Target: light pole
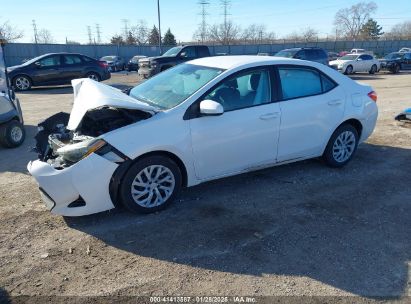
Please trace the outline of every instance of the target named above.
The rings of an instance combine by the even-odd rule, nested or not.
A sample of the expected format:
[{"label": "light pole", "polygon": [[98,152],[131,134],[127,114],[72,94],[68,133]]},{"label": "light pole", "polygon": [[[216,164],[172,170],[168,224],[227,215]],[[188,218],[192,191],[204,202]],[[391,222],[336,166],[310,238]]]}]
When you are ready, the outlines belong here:
[{"label": "light pole", "polygon": [[160,5],[159,0],[157,0],[158,15],[158,19],[159,35],[159,45],[160,55],[162,54],[162,50],[161,35],[161,30],[160,13]]}]

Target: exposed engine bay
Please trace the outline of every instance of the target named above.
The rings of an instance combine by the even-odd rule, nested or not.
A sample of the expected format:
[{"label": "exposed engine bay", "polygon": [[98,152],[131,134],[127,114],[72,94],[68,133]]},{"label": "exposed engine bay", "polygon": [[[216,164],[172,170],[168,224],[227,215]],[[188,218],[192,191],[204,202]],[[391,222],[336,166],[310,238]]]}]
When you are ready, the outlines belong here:
[{"label": "exposed engine bay", "polygon": [[38,154],[38,158],[43,161],[50,163],[56,168],[63,168],[68,167],[85,156],[91,145],[96,145],[98,140],[97,137],[101,135],[122,127],[150,118],[153,114],[139,110],[118,108],[107,106],[103,106],[95,109],[88,110],[75,130],[68,130],[67,126],[70,118],[70,114],[62,112],[56,114],[41,122],[38,126],[38,132],[35,137],[36,141],[36,145],[35,150]]}]

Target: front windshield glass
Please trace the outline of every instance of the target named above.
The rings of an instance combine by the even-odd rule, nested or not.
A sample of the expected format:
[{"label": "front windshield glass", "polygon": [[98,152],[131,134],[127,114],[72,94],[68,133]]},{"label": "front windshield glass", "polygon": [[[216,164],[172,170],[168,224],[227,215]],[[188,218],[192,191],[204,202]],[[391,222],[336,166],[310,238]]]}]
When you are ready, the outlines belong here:
[{"label": "front windshield glass", "polygon": [[174,56],[178,54],[178,52],[183,48],[181,47],[174,47],[165,52],[162,56]]},{"label": "front windshield glass", "polygon": [[404,54],[398,53],[392,53],[388,54],[386,57],[385,55],[385,59],[391,60],[396,59],[400,59],[402,58]]},{"label": "front windshield glass", "polygon": [[355,60],[360,56],[358,55],[346,55],[339,58],[341,60]]},{"label": "front windshield glass", "polygon": [[274,55],[275,57],[279,57],[292,58],[297,52],[297,50],[284,50],[279,52]]},{"label": "front windshield glass", "polygon": [[103,57],[99,60],[106,61],[114,61],[115,60],[115,56],[105,56]]},{"label": "front windshield glass", "polygon": [[138,100],[153,106],[162,110],[170,109],[180,104],[186,99],[207,83],[219,75],[224,70],[215,68],[201,66],[189,64],[180,64],[173,68],[167,70],[133,88],[130,92],[130,96]]},{"label": "front windshield glass", "polygon": [[45,56],[43,55],[36,57],[26,61],[21,65],[25,66],[29,65],[39,60]]}]

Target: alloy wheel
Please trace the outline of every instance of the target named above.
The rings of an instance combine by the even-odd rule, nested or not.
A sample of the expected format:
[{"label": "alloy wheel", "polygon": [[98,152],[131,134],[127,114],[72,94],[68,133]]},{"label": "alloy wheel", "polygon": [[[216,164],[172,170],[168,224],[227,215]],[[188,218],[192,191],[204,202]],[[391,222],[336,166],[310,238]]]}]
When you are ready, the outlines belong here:
[{"label": "alloy wheel", "polygon": [[19,76],[15,81],[15,84],[17,88],[18,89],[24,91],[22,90],[27,90],[30,86],[30,80],[23,76]]},{"label": "alloy wheel", "polygon": [[139,205],[146,208],[150,208],[159,206],[166,202],[169,199],[173,192],[176,184],[175,177],[170,169],[161,165],[150,165],[139,172],[134,179],[131,185],[131,192],[133,200]]},{"label": "alloy wheel", "polygon": [[11,129],[10,134],[10,136],[12,140],[16,143],[20,142],[23,136],[23,133],[20,127],[16,126],[15,126]]},{"label": "alloy wheel", "polygon": [[98,76],[95,74],[90,74],[89,73],[88,78],[93,80],[98,81]]},{"label": "alloy wheel", "polygon": [[350,158],[354,151],[356,146],[356,138],[354,134],[350,131],[344,131],[338,136],[334,142],[332,151],[333,155],[333,157],[337,162],[342,163],[346,161]]}]

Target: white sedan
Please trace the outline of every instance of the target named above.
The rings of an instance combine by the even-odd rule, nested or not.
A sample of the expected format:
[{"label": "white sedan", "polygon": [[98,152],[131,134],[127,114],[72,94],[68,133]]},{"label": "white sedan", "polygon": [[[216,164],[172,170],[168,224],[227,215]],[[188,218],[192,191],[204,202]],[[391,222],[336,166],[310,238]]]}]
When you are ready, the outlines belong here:
[{"label": "white sedan", "polygon": [[198,59],[169,69],[133,88],[127,95],[116,89],[89,79],[73,80],[74,103],[70,118],[59,112],[40,125],[37,147],[40,159],[28,163],[28,170],[37,181],[45,204],[52,213],[68,216],[79,216],[109,210],[120,204],[132,211],[148,213],[159,210],[171,203],[181,189],[207,181],[263,168],[321,156],[330,167],[342,167],[351,160],[359,144],[370,136],[375,126],[378,113],[376,102],[377,96],[371,87],[359,84],[329,67],[313,62],[291,59],[260,56],[225,56]]},{"label": "white sedan", "polygon": [[372,55],[368,54],[348,54],[341,57],[336,60],[329,62],[330,66],[348,75],[357,72],[367,72],[371,74],[374,74],[380,70],[381,64],[379,60],[375,59]]}]

